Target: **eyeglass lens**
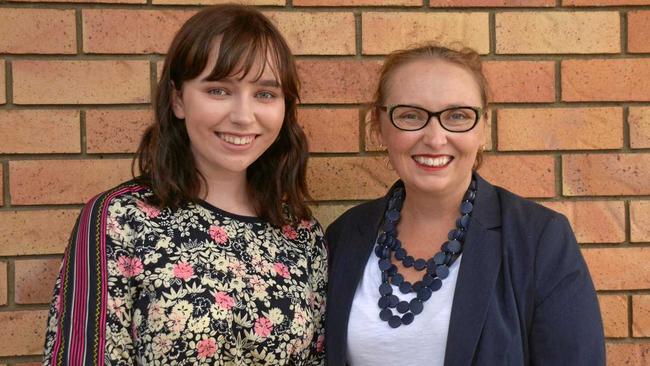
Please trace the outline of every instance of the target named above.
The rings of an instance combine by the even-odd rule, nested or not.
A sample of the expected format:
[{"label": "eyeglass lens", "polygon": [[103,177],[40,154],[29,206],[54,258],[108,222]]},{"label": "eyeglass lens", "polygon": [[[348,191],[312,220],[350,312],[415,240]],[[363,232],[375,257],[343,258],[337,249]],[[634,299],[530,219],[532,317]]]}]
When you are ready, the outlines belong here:
[{"label": "eyeglass lens", "polygon": [[[399,128],[407,130],[416,130],[422,128],[427,122],[429,118],[429,113],[425,110],[420,108],[408,106],[399,106],[393,109],[391,116],[394,124]],[[478,118],[475,110],[468,108],[452,108],[444,111],[440,114],[439,119],[444,128],[453,131],[464,131],[472,127]]]}]

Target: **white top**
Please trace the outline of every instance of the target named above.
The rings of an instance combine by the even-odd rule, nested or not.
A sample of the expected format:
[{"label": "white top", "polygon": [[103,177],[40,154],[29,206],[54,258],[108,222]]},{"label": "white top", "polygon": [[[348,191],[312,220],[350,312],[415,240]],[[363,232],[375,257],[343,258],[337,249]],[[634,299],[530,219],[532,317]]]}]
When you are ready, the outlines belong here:
[{"label": "white top", "polygon": [[[393,329],[378,317],[381,309],[378,307],[379,293],[378,288],[381,283],[381,273],[378,267],[379,258],[375,255],[373,250],[357,288],[353,301],[348,325],[347,348],[347,361],[352,366],[398,365],[403,366],[413,365],[443,366],[451,311],[461,257],[457,259],[451,267],[449,276],[443,280],[441,289],[435,292],[429,300],[425,301],[423,312],[417,315],[411,324]],[[409,301],[415,297],[414,293],[402,294],[397,286],[393,286],[393,293],[403,300]],[[393,308],[394,315],[401,315]]]}]

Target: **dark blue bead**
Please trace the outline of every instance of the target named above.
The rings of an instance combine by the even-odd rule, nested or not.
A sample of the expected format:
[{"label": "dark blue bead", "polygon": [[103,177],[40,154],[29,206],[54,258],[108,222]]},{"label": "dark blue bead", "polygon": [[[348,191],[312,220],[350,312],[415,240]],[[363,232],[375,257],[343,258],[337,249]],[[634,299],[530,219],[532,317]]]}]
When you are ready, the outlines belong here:
[{"label": "dark blue bead", "polygon": [[397,267],[393,264],[391,264],[391,265],[387,272],[388,272],[389,275],[393,275],[397,273]]},{"label": "dark blue bead", "polygon": [[400,220],[400,212],[396,210],[389,210],[387,213],[386,211],[385,218],[388,220],[394,223]]},{"label": "dark blue bead", "polygon": [[404,279],[402,275],[398,273],[394,275],[393,275],[391,280],[392,284],[396,286],[400,286],[403,283]]},{"label": "dark blue bead", "polygon": [[377,242],[379,245],[383,245],[385,242],[387,237],[385,232],[383,232],[378,236],[377,241]]},{"label": "dark blue bead", "polygon": [[465,194],[463,198],[463,200],[471,201],[475,201],[474,200],[476,196],[476,192],[473,190],[468,190]]},{"label": "dark blue bead", "polygon": [[415,298],[410,301],[409,307],[411,311],[414,315],[420,314],[422,312],[423,308],[423,303],[419,299]]},{"label": "dark blue bead", "polygon": [[413,313],[407,313],[402,316],[401,320],[403,325],[408,325],[412,323],[414,319],[414,317]]},{"label": "dark blue bead", "polygon": [[466,231],[460,231],[459,237],[456,239],[462,242],[464,242],[466,234]]},{"label": "dark blue bead", "polygon": [[389,326],[392,328],[396,328],[400,326],[401,324],[401,319],[399,316],[395,315],[393,315],[388,321]]},{"label": "dark blue bead", "polygon": [[388,235],[385,240],[384,245],[385,246],[389,248],[392,248],[395,238],[391,235]]},{"label": "dark blue bead", "polygon": [[459,226],[466,230],[468,229],[470,221],[470,218],[471,216],[467,214],[460,217],[459,220],[460,225]]},{"label": "dark blue bead", "polygon": [[442,283],[441,279],[437,278],[435,278],[433,282],[430,286],[428,286],[432,291],[436,291],[440,289],[442,287]]},{"label": "dark blue bead", "polygon": [[426,301],[427,300],[431,297],[432,293],[432,290],[426,287],[424,287],[420,289],[417,294],[417,298],[422,301]]},{"label": "dark blue bead", "polygon": [[436,270],[436,274],[438,278],[443,279],[447,278],[449,274],[449,268],[445,265],[439,265]]},{"label": "dark blue bead", "polygon": [[[434,263],[437,265],[439,265],[445,263],[446,259],[446,257],[445,253],[441,252],[438,252],[433,258]],[[434,269],[435,271],[435,268]]]},{"label": "dark blue bead", "polygon": [[405,294],[410,293],[412,289],[412,286],[410,282],[406,281],[403,282],[403,283],[399,285],[399,291]]},{"label": "dark blue bead", "polygon": [[414,268],[419,271],[423,270],[426,266],[426,260],[420,258],[420,259],[415,260],[414,264]]},{"label": "dark blue bead", "polygon": [[400,249],[395,250],[395,258],[398,260],[402,260],[406,257],[407,253],[406,252],[403,248],[398,248]]},{"label": "dark blue bead", "polygon": [[384,309],[388,307],[390,303],[390,298],[386,296],[381,296],[378,302],[378,306],[382,309]]},{"label": "dark blue bead", "polygon": [[474,191],[477,189],[477,184],[475,179],[473,178],[470,183],[470,185],[468,189]]},{"label": "dark blue bead", "polygon": [[393,232],[395,228],[395,224],[389,221],[385,221],[383,227],[384,231],[388,233]]},{"label": "dark blue bead", "polygon": [[422,282],[424,286],[429,287],[430,287],[433,282],[434,282],[435,278],[429,274],[428,274],[424,276]]},{"label": "dark blue bead", "polygon": [[413,292],[417,292],[424,286],[422,281],[418,281],[414,283],[412,289]]},{"label": "dark blue bead", "polygon": [[410,307],[409,306],[409,302],[405,301],[400,301],[397,305],[396,309],[398,312],[403,314],[404,313],[408,311]]},{"label": "dark blue bead", "polygon": [[386,271],[390,268],[392,264],[388,258],[384,258],[384,259],[379,260],[379,269],[382,271]]},{"label": "dark blue bead", "polygon": [[380,258],[388,258],[390,254],[390,250],[387,248],[382,246],[378,246],[376,247],[375,248],[375,254]]},{"label": "dark blue bead", "polygon": [[381,320],[386,321],[388,321],[392,315],[393,315],[391,310],[386,308],[382,310],[381,310],[379,314]]},{"label": "dark blue bead", "polygon": [[458,239],[458,238],[460,235],[460,230],[456,229],[452,229],[454,230],[449,231],[448,236],[448,240],[451,240]]},{"label": "dark blue bead", "polygon": [[385,272],[381,272],[382,283],[383,282],[387,282],[389,278],[389,277],[388,273],[384,271]]},{"label": "dark blue bead", "polygon": [[392,286],[388,283],[382,283],[379,287],[379,292],[381,296],[391,295],[392,293]]},{"label": "dark blue bead", "polygon": [[403,265],[407,268],[413,266],[414,262],[414,258],[411,256],[406,256],[402,261]]},{"label": "dark blue bead", "polygon": [[396,250],[400,248],[401,248],[401,244],[402,244],[400,240],[396,238],[395,238],[392,243],[390,247],[391,249]]},{"label": "dark blue bead", "polygon": [[391,295],[387,298],[389,298],[389,303],[388,307],[393,308],[395,308],[399,302],[399,298],[395,295]]},{"label": "dark blue bead", "polygon": [[452,253],[459,253],[462,247],[460,242],[456,240],[452,240],[448,242],[447,243],[447,251],[451,252]]},{"label": "dark blue bead", "polygon": [[460,210],[463,215],[466,215],[472,212],[473,208],[473,204],[471,202],[465,201],[461,203],[461,205]]}]

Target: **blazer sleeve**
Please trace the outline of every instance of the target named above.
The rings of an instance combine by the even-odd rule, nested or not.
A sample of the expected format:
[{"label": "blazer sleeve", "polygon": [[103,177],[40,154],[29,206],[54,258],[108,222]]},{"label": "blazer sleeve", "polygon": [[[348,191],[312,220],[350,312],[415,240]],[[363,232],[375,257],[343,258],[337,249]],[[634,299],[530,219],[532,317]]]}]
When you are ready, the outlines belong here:
[{"label": "blazer sleeve", "polygon": [[529,339],[532,365],[547,365],[596,366],[605,365],[605,354],[604,337],[601,317],[595,290],[588,270],[568,221],[564,216],[557,214],[548,221],[539,239],[535,263],[535,296],[533,320]]},{"label": "blazer sleeve", "polygon": [[129,365],[134,363],[131,321],[131,284],[128,276],[123,275],[116,269],[124,267],[124,263],[129,264],[132,272],[138,270],[137,264],[126,257],[121,258],[122,264],[111,259],[115,243],[107,233],[108,209],[109,198],[104,194],[89,201],[82,210],[72,232],[55,285],[53,298],[50,308],[46,333],[43,366],[64,365],[99,365],[112,364]]}]

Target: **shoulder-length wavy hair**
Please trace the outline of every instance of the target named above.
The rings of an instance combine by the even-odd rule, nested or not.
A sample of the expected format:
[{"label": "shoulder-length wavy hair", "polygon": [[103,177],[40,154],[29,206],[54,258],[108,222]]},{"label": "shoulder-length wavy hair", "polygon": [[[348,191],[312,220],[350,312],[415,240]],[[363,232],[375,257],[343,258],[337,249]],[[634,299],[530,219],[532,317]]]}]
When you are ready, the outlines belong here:
[{"label": "shoulder-length wavy hair", "polygon": [[305,201],[310,199],[306,183],[306,167],[308,152],[306,136],[297,123],[296,106],[299,99],[299,81],[293,56],[285,40],[270,20],[253,8],[239,5],[217,5],[205,9],[192,16],[181,28],[175,36],[167,54],[154,101],[155,121],[145,132],[134,160],[133,170],[140,170],[138,181],[151,187],[154,193],[150,203],[163,207],[176,208],[185,203],[200,199],[202,184],[207,185],[205,178],[197,169],[184,121],[176,117],[172,109],[172,98],[175,90],[179,93],[184,82],[196,77],[205,69],[210,54],[217,39],[219,44],[217,61],[208,78],[214,80],[238,74],[246,76],[258,60],[265,66],[268,60],[274,67],[273,71],[283,90],[285,102],[285,115],[279,135],[270,147],[252,164],[247,168],[247,187],[260,217],[276,225],[283,225],[296,220],[309,218],[311,213]]}]

